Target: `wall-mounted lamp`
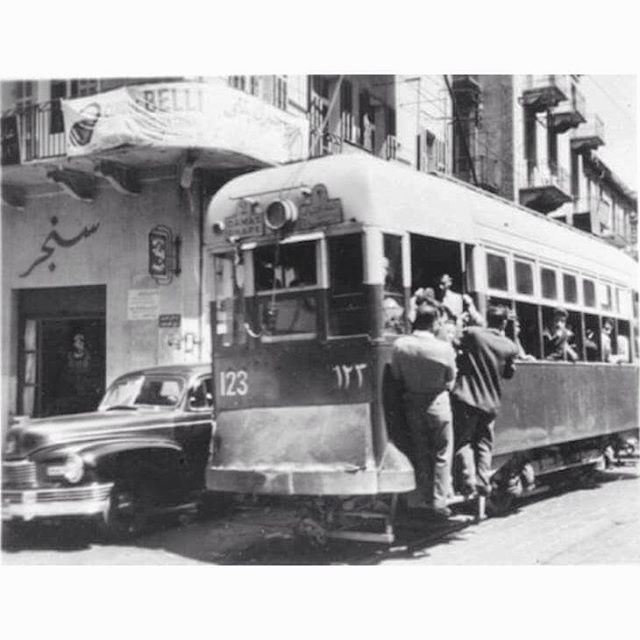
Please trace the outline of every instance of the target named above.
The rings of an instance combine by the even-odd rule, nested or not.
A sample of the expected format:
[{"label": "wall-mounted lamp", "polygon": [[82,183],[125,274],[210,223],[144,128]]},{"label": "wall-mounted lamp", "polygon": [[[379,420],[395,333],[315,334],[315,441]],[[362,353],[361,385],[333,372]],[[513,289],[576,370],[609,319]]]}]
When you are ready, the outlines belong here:
[{"label": "wall-mounted lamp", "polygon": [[158,225],[150,231],[149,236],[148,252],[149,274],[160,284],[168,284],[172,281],[173,275],[179,276],[181,272],[181,253],[182,239],[179,234],[174,238],[171,229],[164,225]]}]

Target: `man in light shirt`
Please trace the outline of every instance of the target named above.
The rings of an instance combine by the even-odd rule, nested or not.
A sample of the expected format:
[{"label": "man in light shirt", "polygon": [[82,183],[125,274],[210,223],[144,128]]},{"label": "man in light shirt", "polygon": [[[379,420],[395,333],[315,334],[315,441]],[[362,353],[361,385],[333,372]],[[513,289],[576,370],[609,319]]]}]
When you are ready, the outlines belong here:
[{"label": "man in light shirt", "polygon": [[392,356],[391,371],[401,390],[406,418],[413,442],[413,461],[418,487],[422,492],[426,504],[437,517],[447,517],[452,514],[446,505],[451,483],[451,468],[453,445],[452,417],[449,391],[453,386],[456,376],[455,351],[449,343],[437,337],[440,327],[440,311],[432,305],[424,302],[417,306],[413,334],[396,339]]}]

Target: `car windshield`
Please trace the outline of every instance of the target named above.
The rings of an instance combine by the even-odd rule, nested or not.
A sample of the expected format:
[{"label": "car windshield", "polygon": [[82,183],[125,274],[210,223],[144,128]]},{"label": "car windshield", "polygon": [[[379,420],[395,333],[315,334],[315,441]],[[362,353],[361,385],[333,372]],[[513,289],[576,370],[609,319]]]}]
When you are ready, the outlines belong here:
[{"label": "car windshield", "polygon": [[180,377],[162,376],[157,375],[137,375],[125,376],[118,379],[108,388],[98,410],[105,411],[121,408],[176,407],[181,399],[185,383]]}]

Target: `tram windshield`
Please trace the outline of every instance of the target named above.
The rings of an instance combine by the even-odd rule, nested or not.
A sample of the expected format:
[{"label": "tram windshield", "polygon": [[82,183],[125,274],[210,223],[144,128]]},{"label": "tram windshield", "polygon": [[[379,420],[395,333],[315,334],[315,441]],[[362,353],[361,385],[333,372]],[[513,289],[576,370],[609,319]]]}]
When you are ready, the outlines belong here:
[{"label": "tram windshield", "polygon": [[289,244],[279,244],[259,246],[253,251],[253,262],[257,299],[257,307],[256,320],[261,324],[260,333],[266,339],[279,336],[287,337],[313,337],[316,333],[316,318],[317,302],[315,292],[318,284],[317,269],[317,241],[307,241]]}]

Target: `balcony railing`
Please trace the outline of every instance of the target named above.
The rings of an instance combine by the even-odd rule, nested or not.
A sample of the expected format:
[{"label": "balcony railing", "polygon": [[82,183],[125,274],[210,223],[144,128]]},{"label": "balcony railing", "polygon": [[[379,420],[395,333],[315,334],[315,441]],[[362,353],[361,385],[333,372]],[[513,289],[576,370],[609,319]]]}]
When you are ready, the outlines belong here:
[{"label": "balcony railing", "polygon": [[605,133],[603,120],[597,115],[587,116],[585,123],[580,125],[573,133],[571,137],[571,149],[578,152],[585,151],[597,148],[605,143]]},{"label": "balcony railing", "polygon": [[549,168],[532,167],[528,170],[525,185],[520,188],[520,203],[542,213],[550,213],[573,199],[570,190],[570,184],[569,173],[562,167],[557,165]]},{"label": "balcony railing", "polygon": [[561,102],[560,104],[552,109],[550,116],[549,123],[552,129],[558,133],[562,133],[570,129],[578,126],[586,121],[586,100],[575,84],[571,86],[571,95],[570,100]]},{"label": "balcony railing", "polygon": [[566,75],[528,75],[526,77],[524,89],[522,97],[522,103],[536,111],[543,111],[555,106],[570,97],[570,90],[569,77]]},{"label": "balcony railing", "polygon": [[59,100],[34,104],[6,114],[2,116],[2,165],[16,164],[64,156],[66,152],[66,146],[61,108]]},{"label": "balcony railing", "polygon": [[383,159],[390,160],[394,160],[397,158],[397,154],[399,143],[394,135],[387,135],[384,142],[380,155]]}]

